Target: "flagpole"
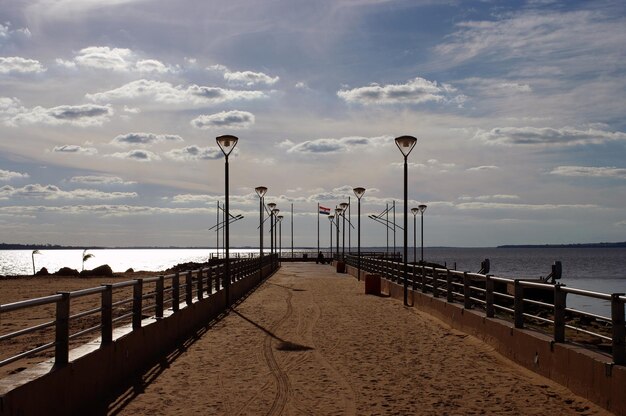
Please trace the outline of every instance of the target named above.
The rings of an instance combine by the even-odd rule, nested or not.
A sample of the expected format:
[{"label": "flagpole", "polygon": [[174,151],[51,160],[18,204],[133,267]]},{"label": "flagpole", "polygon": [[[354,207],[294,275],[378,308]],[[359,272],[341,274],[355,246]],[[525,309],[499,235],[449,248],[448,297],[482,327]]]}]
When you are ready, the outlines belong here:
[{"label": "flagpole", "polygon": [[[319,231],[320,227],[319,224],[320,206],[319,201],[317,204],[317,252],[318,254],[320,250],[319,243]],[[317,257],[317,254],[316,255]]]}]

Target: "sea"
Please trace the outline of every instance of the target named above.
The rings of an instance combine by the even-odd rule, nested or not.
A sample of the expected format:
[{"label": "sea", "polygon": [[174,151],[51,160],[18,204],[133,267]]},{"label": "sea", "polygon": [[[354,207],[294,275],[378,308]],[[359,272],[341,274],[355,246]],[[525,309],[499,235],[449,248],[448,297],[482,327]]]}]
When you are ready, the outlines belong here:
[{"label": "sea", "polygon": [[[552,264],[556,261],[562,262],[562,276],[561,283],[571,287],[604,293],[626,293],[626,248],[448,248],[424,247],[424,260],[441,264],[464,271],[478,272],[483,259],[490,259],[491,275],[510,278],[534,278],[545,277],[550,273]],[[224,252],[208,249],[95,249],[86,251],[94,256],[84,263],[84,269],[91,269],[107,263],[115,272],[123,272],[131,268],[135,271],[163,271],[179,263],[194,262],[203,262]],[[80,271],[83,267],[82,258],[83,250],[67,249],[43,250],[34,255],[35,269],[39,270],[44,266],[51,274],[62,267],[69,267]],[[33,250],[0,250],[0,276],[33,275]],[[610,316],[610,303],[590,298],[568,295],[568,306],[605,316]],[[246,257],[258,253],[258,249],[233,249],[229,250],[231,257]],[[294,248],[294,257],[315,256],[316,249]],[[361,252],[386,251],[385,247],[363,247]],[[408,250],[408,261],[413,261],[414,250],[412,246]],[[292,251],[283,247],[282,253],[285,258],[291,256]],[[414,252],[419,261],[421,250],[418,246]],[[324,253],[328,256],[328,248],[323,248]],[[402,251],[396,246],[396,252]]]}]

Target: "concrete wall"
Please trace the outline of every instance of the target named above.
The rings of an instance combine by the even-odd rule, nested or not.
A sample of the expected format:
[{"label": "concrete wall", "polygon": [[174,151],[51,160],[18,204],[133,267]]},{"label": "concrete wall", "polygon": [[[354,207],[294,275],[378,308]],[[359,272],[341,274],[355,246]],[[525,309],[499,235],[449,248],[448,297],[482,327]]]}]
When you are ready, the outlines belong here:
[{"label": "concrete wall", "polygon": [[[114,340],[110,345],[101,346],[98,340],[72,351],[70,355],[70,363],[66,366],[54,369],[51,362],[44,363],[15,375],[0,380],[0,415],[66,415],[75,413],[110,395],[114,391],[140,372],[164,360],[167,355],[226,309],[226,300],[224,289],[200,301],[196,300],[190,305],[181,304],[181,308],[176,314],[166,310],[164,319],[144,319],[141,329],[133,331],[128,327],[117,329],[114,334]],[[231,300],[235,302],[257,286],[261,280],[257,274],[231,284],[230,289]],[[271,266],[265,266],[262,276],[267,277],[271,272]]]},{"label": "concrete wall", "polygon": [[[446,302],[446,298],[435,298],[430,294],[424,294],[419,291],[412,291],[409,284],[408,303],[437,318],[454,328],[478,338],[495,348],[498,352],[521,365],[566,387],[576,394],[584,397],[618,415],[626,415],[626,367],[611,365],[611,358],[584,348],[564,343],[554,343],[551,337],[534,331],[514,328],[513,324],[503,320],[492,318],[487,318],[483,312],[464,308],[462,304]],[[403,302],[403,285],[382,279],[382,292]],[[347,265],[349,274],[357,276],[356,268]]]}]

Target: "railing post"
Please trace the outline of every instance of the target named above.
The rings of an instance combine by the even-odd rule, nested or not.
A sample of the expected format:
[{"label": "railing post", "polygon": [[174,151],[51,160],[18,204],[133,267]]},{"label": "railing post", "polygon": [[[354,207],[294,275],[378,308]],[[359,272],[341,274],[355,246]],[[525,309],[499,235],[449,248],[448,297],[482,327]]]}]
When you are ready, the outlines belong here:
[{"label": "railing post", "polygon": [[412,278],[412,290],[415,291],[417,290],[417,286],[416,271],[416,266],[415,261],[412,268],[412,275],[411,280]]},{"label": "railing post", "polygon": [[56,292],[63,297],[56,304],[55,353],[55,366],[63,366],[67,364],[69,360],[69,327],[70,305],[70,292]]},{"label": "railing post", "polygon": [[514,279],[514,322],[515,328],[524,328],[524,319],[523,315],[524,311],[524,304],[523,300],[524,290],[523,286],[520,283],[520,279]]},{"label": "railing post", "polygon": [[203,283],[203,271],[201,267],[198,271],[197,276],[197,296],[198,300],[202,300],[203,298],[203,290],[204,292]]},{"label": "railing post", "polygon": [[180,275],[178,271],[174,274],[174,275],[172,279],[172,310],[175,312],[179,310],[180,292]]},{"label": "railing post", "polygon": [[212,272],[212,267],[209,267],[207,271],[207,293],[209,297],[213,292]]},{"label": "railing post", "polygon": [[422,265],[421,268],[421,287],[422,293],[426,293],[427,291],[426,281],[425,266]]},{"label": "railing post", "polygon": [[626,344],[625,346],[626,332],[624,319],[625,309],[624,302],[620,300],[620,297],[625,295],[622,293],[611,294],[611,314],[613,331],[612,336],[612,350],[613,360],[615,364],[620,365],[626,364]]},{"label": "railing post", "polygon": [[554,341],[559,343],[565,342],[565,327],[566,323],[565,321],[566,299],[567,292],[563,291],[560,284],[556,284],[554,287]]},{"label": "railing post", "polygon": [[495,315],[494,300],[494,281],[492,280],[491,275],[486,275],[485,286],[486,290],[485,294],[486,308],[486,316],[492,319]]},{"label": "railing post", "polygon": [[136,279],[133,288],[133,302],[132,307],[133,311],[132,320],[132,326],[133,330],[141,328],[142,314],[143,287],[143,279]]},{"label": "railing post", "polygon": [[107,344],[112,342],[112,334],[113,330],[112,317],[112,300],[113,284],[108,284],[104,285],[105,289],[101,295],[101,344]]},{"label": "railing post", "polygon": [[433,281],[433,295],[436,299],[437,298],[439,297],[438,280],[438,273],[434,266],[432,267]]},{"label": "railing post", "polygon": [[192,304],[192,271],[190,270],[186,273],[185,284],[185,297],[186,305],[188,306]]},{"label": "railing post", "polygon": [[452,303],[454,300],[453,293],[452,274],[450,270],[451,269],[447,269],[446,280],[446,290],[447,302]]},{"label": "railing post", "polygon": [[464,272],[463,277],[463,288],[464,304],[464,308],[467,309],[471,309],[472,305],[471,298],[471,288],[470,279],[468,275],[468,272]]},{"label": "railing post", "polygon": [[163,318],[164,306],[164,275],[159,275],[156,284],[155,310],[155,318]]}]

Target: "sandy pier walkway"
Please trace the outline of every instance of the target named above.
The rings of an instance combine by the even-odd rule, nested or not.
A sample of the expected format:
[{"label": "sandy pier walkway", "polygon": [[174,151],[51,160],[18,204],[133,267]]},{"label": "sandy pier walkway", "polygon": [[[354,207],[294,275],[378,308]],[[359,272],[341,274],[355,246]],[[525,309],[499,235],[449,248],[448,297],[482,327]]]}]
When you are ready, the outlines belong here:
[{"label": "sandy pier walkway", "polygon": [[109,403],[102,413],[128,415],[388,415],[474,415],[478,414],[586,415],[609,414],[602,409],[555,383],[526,370],[503,358],[482,342],[448,327],[431,317],[392,299],[363,295],[363,285],[350,276],[336,274],[331,267],[307,263],[284,263],[282,269],[242,302],[178,352],[143,376],[142,380]]}]

